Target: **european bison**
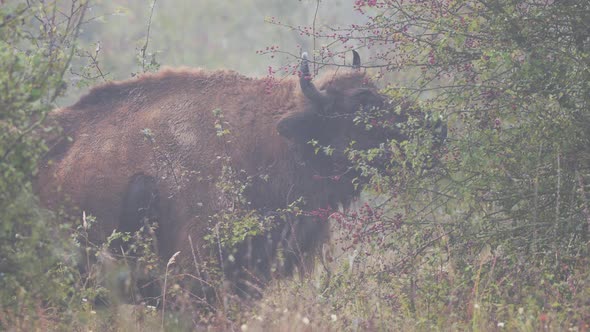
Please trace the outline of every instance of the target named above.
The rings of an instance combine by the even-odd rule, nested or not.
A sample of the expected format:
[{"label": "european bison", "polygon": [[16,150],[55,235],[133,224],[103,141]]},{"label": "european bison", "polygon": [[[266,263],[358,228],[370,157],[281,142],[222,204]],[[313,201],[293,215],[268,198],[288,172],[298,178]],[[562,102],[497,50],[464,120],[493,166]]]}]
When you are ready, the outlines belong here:
[{"label": "european bison", "polygon": [[[97,217],[98,223],[91,235],[91,241],[102,241],[115,230],[132,232],[138,230],[147,218],[158,220],[157,244],[159,253],[166,261],[174,252],[180,251],[180,264],[194,269],[195,255],[199,265],[203,256],[220,258],[218,248],[205,240],[215,223],[215,214],[232,208],[235,203],[218,183],[221,178],[247,176],[249,184],[243,188],[244,203],[261,219],[276,216],[297,198],[304,198],[306,211],[349,204],[359,191],[351,182],[357,176],[344,152],[352,140],[358,149],[374,146],[386,139],[396,138],[396,132],[369,131],[353,122],[356,112],[383,107],[384,98],[360,70],[344,70],[326,75],[312,84],[307,59],[304,55],[301,65],[301,78],[280,80],[268,91],[268,79],[252,79],[230,71],[207,71],[196,69],[166,69],[156,74],[147,74],[135,79],[108,83],[94,88],[74,105],[55,111],[52,115],[70,139],[64,139],[52,148],[41,167],[37,184],[41,200],[53,208],[66,201]],[[306,214],[274,218],[275,226],[265,234],[248,237],[234,252],[222,252],[225,276],[238,288],[245,287],[241,282],[250,274],[261,280],[268,278],[279,251],[282,255],[277,270],[288,274],[301,265],[304,256],[314,252],[328,237],[328,224]],[[312,140],[334,150],[329,156],[310,144]],[[360,60],[355,51],[354,67],[360,66]]]}]

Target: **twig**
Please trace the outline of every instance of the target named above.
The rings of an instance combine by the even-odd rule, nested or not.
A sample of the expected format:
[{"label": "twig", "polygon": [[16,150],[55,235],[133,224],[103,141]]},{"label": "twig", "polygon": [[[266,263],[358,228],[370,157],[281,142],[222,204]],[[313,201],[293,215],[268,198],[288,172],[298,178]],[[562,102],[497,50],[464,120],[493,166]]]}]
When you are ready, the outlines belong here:
[{"label": "twig", "polygon": [[195,267],[198,275],[198,279],[201,286],[201,290],[204,292],[205,289],[203,284],[202,277],[195,253],[194,247],[191,236],[189,234],[188,236],[189,241],[191,248],[191,250],[194,262]]},{"label": "twig", "polygon": [[145,66],[145,58],[146,58],[145,54],[148,47],[150,35],[151,26],[152,18],[155,6],[157,0],[153,0],[151,7],[150,15],[149,17],[147,29],[146,40],[144,45],[141,50],[142,54],[142,70],[145,74],[146,71]]},{"label": "twig", "polygon": [[181,251],[177,251],[169,260],[166,266],[165,276],[163,292],[162,313],[161,330],[164,331],[165,314],[166,296],[167,281],[168,273],[169,266],[175,263],[176,258],[180,252]]},{"label": "twig", "polygon": [[[561,197],[560,193],[561,189],[561,165],[560,148],[558,145],[557,150],[557,180],[556,197],[555,218],[554,231],[554,235],[557,240],[558,237],[559,228],[560,214],[560,203]],[[559,241],[555,241],[556,269],[560,261],[558,257],[559,250]]]},{"label": "twig", "polygon": [[[220,261],[219,261],[221,273],[222,273],[222,280],[226,280],[225,273],[223,266],[223,257],[221,241],[219,229],[219,222],[215,227],[217,242],[219,253],[219,257]],[[225,312],[227,312],[226,302],[225,299],[225,295],[222,303],[224,311]]]},{"label": "twig", "polygon": [[316,39],[316,21],[319,9],[320,4],[320,0],[316,0],[316,6],[312,25],[313,37],[313,49],[312,56],[314,64],[314,75],[317,75],[319,70],[318,66],[315,65],[315,61]]},{"label": "twig", "polygon": [[100,52],[101,48],[100,46],[100,42],[98,42],[97,45],[95,52],[95,53],[93,56],[90,52],[86,52],[88,57],[90,58],[93,66],[95,67],[103,81],[107,82],[105,75],[100,68],[98,60],[97,60],[99,52]]}]

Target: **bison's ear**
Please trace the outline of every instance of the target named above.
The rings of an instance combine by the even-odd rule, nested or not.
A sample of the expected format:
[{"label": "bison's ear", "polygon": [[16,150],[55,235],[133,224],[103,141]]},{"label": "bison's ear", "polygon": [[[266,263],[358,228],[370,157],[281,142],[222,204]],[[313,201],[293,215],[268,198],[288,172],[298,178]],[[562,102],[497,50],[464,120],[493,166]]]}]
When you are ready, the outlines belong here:
[{"label": "bison's ear", "polygon": [[320,119],[318,115],[313,112],[298,112],[284,116],[277,124],[277,130],[280,135],[300,143],[306,143],[311,139],[315,138],[321,128],[320,127]]}]

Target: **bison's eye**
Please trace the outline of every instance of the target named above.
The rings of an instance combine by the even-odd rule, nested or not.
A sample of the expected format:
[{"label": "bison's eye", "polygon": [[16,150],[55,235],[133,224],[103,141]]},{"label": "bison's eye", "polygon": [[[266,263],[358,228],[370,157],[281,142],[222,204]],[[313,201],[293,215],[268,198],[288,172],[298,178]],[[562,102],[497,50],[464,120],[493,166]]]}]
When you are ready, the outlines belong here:
[{"label": "bison's eye", "polygon": [[372,107],[379,107],[382,103],[382,98],[371,89],[362,88],[355,90],[352,94],[352,96],[358,104],[362,105],[366,109],[367,107],[371,108]]}]

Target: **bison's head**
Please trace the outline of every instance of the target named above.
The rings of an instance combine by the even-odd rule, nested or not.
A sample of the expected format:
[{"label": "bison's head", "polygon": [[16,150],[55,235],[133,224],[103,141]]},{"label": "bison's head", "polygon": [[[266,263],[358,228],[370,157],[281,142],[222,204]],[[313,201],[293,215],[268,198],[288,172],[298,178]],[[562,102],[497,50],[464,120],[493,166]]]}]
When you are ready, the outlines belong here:
[{"label": "bison's head", "polygon": [[[350,183],[351,178],[359,175],[353,168],[353,163],[349,161],[346,152],[351,143],[354,149],[361,150],[377,147],[382,143],[392,140],[402,141],[408,138],[399,128],[398,124],[407,121],[410,116],[424,119],[422,125],[433,129],[434,136],[444,140],[446,136],[446,126],[439,120],[433,122],[406,103],[388,100],[360,69],[360,59],[359,54],[353,51],[354,55],[352,70],[338,72],[324,77],[315,85],[310,79],[309,62],[305,53],[302,55],[300,85],[306,106],[302,111],[289,114],[279,121],[277,128],[280,134],[291,141],[301,155],[304,163],[311,167],[314,173],[324,178],[339,179],[346,176],[342,181]],[[339,192],[346,191],[354,195],[350,188],[341,183],[333,189]],[[383,156],[374,160],[379,168],[381,162],[388,163],[388,156]],[[392,111],[397,108],[398,112]]]},{"label": "bison's head", "polygon": [[278,123],[277,128],[280,134],[293,142],[303,154],[304,162],[309,163],[320,176],[331,177],[338,177],[344,174],[351,174],[351,164],[347,159],[345,151],[353,143],[353,148],[360,149],[375,147],[389,139],[403,139],[399,130],[375,126],[369,129],[367,125],[361,119],[379,114],[386,104],[386,99],[364,73],[358,70],[360,66],[360,57],[354,51],[353,69],[346,72],[337,72],[324,78],[317,86],[310,80],[309,62],[305,53],[302,55],[300,84],[301,90],[306,100],[305,109],[299,112],[288,114]]}]

